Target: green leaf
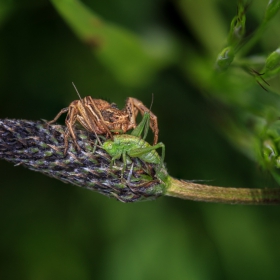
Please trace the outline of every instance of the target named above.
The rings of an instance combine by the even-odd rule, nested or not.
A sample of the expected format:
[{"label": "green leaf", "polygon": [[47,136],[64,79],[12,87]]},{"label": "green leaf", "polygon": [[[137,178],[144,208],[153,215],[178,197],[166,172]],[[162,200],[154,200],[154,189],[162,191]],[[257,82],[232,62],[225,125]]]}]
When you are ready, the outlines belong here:
[{"label": "green leaf", "polygon": [[165,40],[166,38],[159,37],[155,47],[149,44],[133,33],[114,24],[106,22],[80,2],[72,0],[51,0],[54,6],[78,37],[92,49],[94,53],[101,63],[113,73],[118,80],[127,85],[135,85],[142,84],[149,81],[159,70],[172,62],[174,58],[174,53],[173,46],[169,45],[171,40]]},{"label": "green leaf", "polygon": [[270,70],[274,70],[276,68],[280,66],[280,48],[278,48],[270,54],[267,58],[265,67]]},{"label": "green leaf", "polygon": [[264,20],[265,22],[270,20],[270,19],[274,17],[280,8],[280,1],[278,0],[270,0],[268,3],[265,14]]}]

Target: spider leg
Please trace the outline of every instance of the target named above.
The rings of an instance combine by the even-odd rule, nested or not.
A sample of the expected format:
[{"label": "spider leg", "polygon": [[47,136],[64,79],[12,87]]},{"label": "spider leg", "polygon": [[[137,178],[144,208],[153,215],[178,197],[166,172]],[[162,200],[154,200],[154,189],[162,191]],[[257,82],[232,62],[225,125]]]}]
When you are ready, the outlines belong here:
[{"label": "spider leg", "polygon": [[126,112],[128,113],[129,119],[130,122],[132,127],[130,128],[135,128],[137,125],[136,120],[137,114],[138,116],[138,111],[137,107],[134,106],[134,98],[129,97],[126,102],[125,109]]},{"label": "spider leg", "polygon": [[96,122],[91,119],[90,120],[90,124],[84,120],[85,119],[78,115],[77,114],[77,119],[80,124],[88,131],[94,133],[95,136],[97,141],[98,141],[99,145],[102,146],[102,142],[100,140],[99,136],[98,136],[96,131],[97,127],[97,126]]},{"label": "spider leg", "polygon": [[69,140],[68,140],[70,136],[69,134],[69,130],[67,127],[64,133],[64,156],[66,156],[66,152],[67,154]]},{"label": "spider leg", "polygon": [[[102,128],[106,130],[106,136],[108,136],[108,134],[111,139],[113,138],[111,132],[106,124],[102,115],[100,111],[96,105],[94,100],[89,96],[85,98],[85,100],[84,107],[87,112],[89,122],[93,120],[92,119],[91,117],[93,117],[94,123],[97,127],[100,126],[99,123],[101,124]],[[96,132],[94,131],[96,130],[92,129],[93,132]]]},{"label": "spider leg", "polygon": [[58,113],[54,119],[46,123],[47,127],[48,126],[53,123],[55,123],[62,114],[67,112],[69,109],[69,107],[65,107],[67,108],[64,108]]},{"label": "spider leg", "polygon": [[65,138],[64,140],[66,144],[66,151],[68,147],[68,143],[69,133],[72,138],[74,143],[74,146],[80,151],[81,149],[78,144],[76,138],[76,136],[73,129],[75,123],[77,119],[77,112],[78,114],[76,107],[70,105],[69,107],[69,111],[66,118],[65,122],[67,127],[67,131],[65,133]]},{"label": "spider leg", "polygon": [[150,116],[150,127],[154,134],[154,138],[153,145],[155,145],[158,141],[158,137],[159,131],[157,118],[155,114],[154,114],[140,101],[138,99],[129,97],[127,100],[126,107],[126,109],[131,117],[131,122],[137,123],[136,122],[136,118],[139,110],[142,116],[143,116],[145,112],[149,112]]}]

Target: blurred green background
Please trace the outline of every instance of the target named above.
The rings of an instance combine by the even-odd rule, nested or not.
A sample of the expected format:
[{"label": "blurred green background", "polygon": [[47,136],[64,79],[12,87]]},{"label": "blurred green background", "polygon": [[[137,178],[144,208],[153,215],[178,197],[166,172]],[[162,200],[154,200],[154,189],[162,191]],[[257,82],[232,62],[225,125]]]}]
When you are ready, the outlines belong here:
[{"label": "blurred green background", "polygon": [[[277,187],[258,151],[262,138],[257,133],[257,119],[262,124],[270,118],[277,119],[280,106],[279,75],[270,80],[266,92],[243,67],[232,67],[223,73],[215,74],[214,66],[216,58],[226,44],[231,20],[236,14],[237,2],[217,0],[179,1],[157,0],[113,0],[80,2],[69,0],[52,1],[42,0],[0,0],[0,118],[53,119],[59,110],[78,98],[70,82],[75,83],[81,95],[106,99],[116,103],[122,108],[128,96],[140,99],[149,107],[154,93],[153,112],[158,116],[161,140],[166,146],[166,162],[169,173],[174,177],[191,180],[206,180],[207,184],[237,187]],[[124,204],[89,191],[66,184],[1,160],[0,230],[0,279],[80,279],[279,279],[280,240],[279,207],[224,205],[187,201],[166,197],[147,203]],[[246,58],[264,58],[279,46],[279,31],[280,19],[278,14],[271,21],[259,40],[246,54]],[[267,1],[256,0],[247,8],[247,32],[252,34],[262,20]],[[254,69],[261,72],[257,64]]]}]

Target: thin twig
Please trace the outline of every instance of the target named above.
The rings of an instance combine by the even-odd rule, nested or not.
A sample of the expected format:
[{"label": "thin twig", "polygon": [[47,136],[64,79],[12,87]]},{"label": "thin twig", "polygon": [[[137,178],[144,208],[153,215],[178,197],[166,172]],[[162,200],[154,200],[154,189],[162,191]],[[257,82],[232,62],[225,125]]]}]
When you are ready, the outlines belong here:
[{"label": "thin twig", "polygon": [[199,201],[220,203],[231,204],[240,204],[263,205],[271,205],[280,204],[280,188],[262,188],[264,189],[257,188],[240,188],[218,187],[206,185],[185,181],[170,178],[169,186],[165,195],[185,199]]}]

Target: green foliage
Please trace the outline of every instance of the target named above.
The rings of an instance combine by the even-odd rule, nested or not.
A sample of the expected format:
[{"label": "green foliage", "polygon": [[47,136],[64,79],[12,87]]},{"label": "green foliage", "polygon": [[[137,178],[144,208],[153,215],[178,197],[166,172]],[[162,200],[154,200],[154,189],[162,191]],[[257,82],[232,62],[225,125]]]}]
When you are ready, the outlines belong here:
[{"label": "green foliage", "polygon": [[117,79],[126,84],[138,85],[146,82],[152,78],[159,70],[171,63],[174,59],[174,50],[173,46],[165,42],[160,42],[165,45],[155,49],[153,46],[135,34],[115,24],[109,23],[103,20],[80,1],[70,0],[52,0],[52,2],[62,16],[80,39],[85,43],[93,50],[97,57],[104,66],[113,72]]},{"label": "green foliage", "polygon": [[276,15],[280,8],[280,1],[278,0],[272,0],[268,2],[267,7],[265,12],[264,21],[265,22],[269,21],[270,20]]},{"label": "green foliage", "polygon": [[[238,52],[241,52],[241,55],[248,51],[257,41],[264,32],[267,25],[273,18],[277,13],[280,7],[280,1],[269,1],[266,8],[263,19],[260,23],[257,29],[252,32],[254,33],[246,37],[245,29],[246,25],[246,11],[250,6],[244,2],[240,0],[238,3],[237,15],[233,19],[230,26],[229,34],[227,40],[227,45],[221,52],[217,59],[216,63],[218,70],[223,71],[227,70],[230,65],[234,60],[235,57]],[[239,64],[240,56],[239,56],[236,63],[237,65]],[[246,67],[251,67],[247,63]]]},{"label": "green foliage", "polygon": [[228,41],[228,45],[232,45],[236,47],[239,43],[240,44],[244,37],[245,33],[246,13],[246,8],[242,2],[240,0],[238,3],[237,14],[233,19],[231,23],[230,29],[227,41]]},{"label": "green foliage", "polygon": [[[0,118],[41,119],[51,120],[59,110],[78,98],[70,82],[75,82],[82,96],[88,95],[109,99],[122,109],[126,96],[138,97],[148,107],[154,92],[153,112],[157,115],[160,129],[159,139],[166,145],[166,162],[169,173],[176,178],[206,180],[208,184],[237,187],[279,187],[278,181],[280,86],[276,51],[279,47],[279,1],[250,1],[242,5],[235,1],[210,0],[189,1],[137,0],[75,1],[0,1],[0,95]],[[276,279],[279,274],[280,243],[276,237],[280,235],[279,208],[220,205],[182,201],[170,198],[162,198],[154,202],[127,205],[71,185],[66,185],[40,174],[1,161],[1,196],[0,211],[1,229],[0,248],[1,254],[0,279],[147,279]],[[220,70],[215,69],[218,54],[221,58]],[[97,36],[109,44],[98,44]]]},{"label": "green foliage", "polygon": [[264,69],[265,77],[269,78],[270,77],[276,76],[280,71],[280,48],[278,48],[270,54],[268,56],[266,60],[266,61]]}]

